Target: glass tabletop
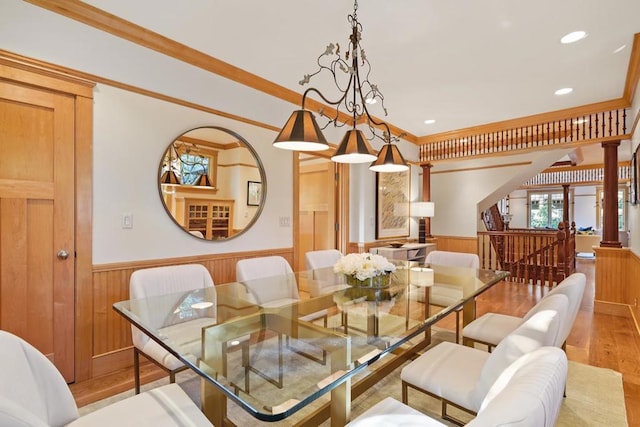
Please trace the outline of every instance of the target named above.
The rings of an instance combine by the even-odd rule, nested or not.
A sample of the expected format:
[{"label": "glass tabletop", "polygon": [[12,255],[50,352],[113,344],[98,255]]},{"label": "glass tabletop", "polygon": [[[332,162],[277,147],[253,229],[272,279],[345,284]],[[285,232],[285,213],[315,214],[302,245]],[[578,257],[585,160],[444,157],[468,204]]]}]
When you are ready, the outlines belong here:
[{"label": "glass tabletop", "polygon": [[[397,269],[389,276],[389,282],[370,287],[349,286],[343,275],[336,274],[329,268],[243,282],[237,282],[184,292],[116,303],[113,308],[256,418],[266,421],[275,421],[284,419],[344,382],[368,374],[369,366],[386,356],[394,357],[397,352],[409,347],[414,340],[425,340],[425,331],[439,319],[460,308],[489,287],[508,276],[507,272],[436,266],[426,270],[412,262],[395,262]],[[447,295],[445,308],[431,316],[424,302],[437,293]]]}]

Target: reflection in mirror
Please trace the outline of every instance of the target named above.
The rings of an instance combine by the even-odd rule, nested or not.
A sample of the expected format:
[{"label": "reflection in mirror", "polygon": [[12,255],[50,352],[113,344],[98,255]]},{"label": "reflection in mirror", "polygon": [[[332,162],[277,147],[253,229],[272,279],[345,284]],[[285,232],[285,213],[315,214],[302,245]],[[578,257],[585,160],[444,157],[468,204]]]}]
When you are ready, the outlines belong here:
[{"label": "reflection in mirror", "polygon": [[[159,192],[165,208],[176,224],[193,236],[207,240],[217,241],[230,239],[242,233],[251,227],[261,213],[266,195],[266,181],[264,169],[255,151],[247,141],[233,131],[217,127],[201,127],[189,131],[176,138],[169,146],[162,157],[159,169]],[[260,191],[256,193],[255,188],[258,183]],[[249,195],[249,188],[254,190]]]}]

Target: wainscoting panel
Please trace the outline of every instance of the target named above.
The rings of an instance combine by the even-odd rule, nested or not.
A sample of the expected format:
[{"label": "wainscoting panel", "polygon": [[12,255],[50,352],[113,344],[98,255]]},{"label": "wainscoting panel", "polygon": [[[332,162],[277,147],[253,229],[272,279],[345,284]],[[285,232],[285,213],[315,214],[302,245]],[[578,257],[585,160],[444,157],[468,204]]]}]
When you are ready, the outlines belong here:
[{"label": "wainscoting panel", "polygon": [[627,266],[628,274],[627,284],[626,288],[627,292],[626,300],[629,305],[634,316],[637,328],[640,320],[640,310],[639,306],[640,302],[640,280],[637,279],[640,277],[640,257],[630,250]]},{"label": "wainscoting panel", "polygon": [[448,236],[435,236],[436,238],[437,250],[455,252],[460,252],[477,254],[478,250],[477,248],[478,244],[478,240],[477,237],[470,237]]},{"label": "wainscoting panel", "polygon": [[594,247],[596,256],[595,269],[595,300],[598,301],[625,304],[631,304],[628,300],[628,290],[630,282],[629,269],[628,267],[631,251],[627,248],[617,249],[619,248]]},{"label": "wainscoting panel", "polygon": [[117,313],[112,307],[115,302],[129,299],[129,280],[132,273],[138,269],[181,264],[196,263],[204,265],[212,275],[214,282],[219,284],[235,281],[235,267],[238,260],[262,256],[278,255],[283,257],[292,264],[293,254],[293,248],[277,249],[237,253],[221,254],[121,263],[93,265],[93,312],[92,327],[93,331],[92,378],[101,375],[132,365],[131,346],[131,328],[130,323]]},{"label": "wainscoting panel", "polygon": [[[477,253],[477,237],[440,236],[434,236],[434,239],[427,239],[427,243],[436,243],[436,250],[470,253]],[[417,243],[416,239],[388,239],[369,242],[362,244],[355,242],[349,242],[348,249],[348,253],[369,252],[370,248],[375,247],[388,245],[391,242],[398,242]]]}]

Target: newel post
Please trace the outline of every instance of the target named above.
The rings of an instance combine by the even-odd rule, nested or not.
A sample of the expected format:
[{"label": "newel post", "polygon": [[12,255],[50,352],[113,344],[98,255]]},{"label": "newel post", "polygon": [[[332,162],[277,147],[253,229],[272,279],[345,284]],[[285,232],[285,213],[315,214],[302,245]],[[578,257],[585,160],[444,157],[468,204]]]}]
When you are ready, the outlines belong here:
[{"label": "newel post", "polygon": [[569,262],[572,258],[568,251],[571,250],[569,242],[570,242],[569,236],[570,230],[568,221],[563,221],[558,224],[557,241],[558,239],[557,270],[555,278],[556,282],[558,283],[568,276],[572,270],[569,265]]}]

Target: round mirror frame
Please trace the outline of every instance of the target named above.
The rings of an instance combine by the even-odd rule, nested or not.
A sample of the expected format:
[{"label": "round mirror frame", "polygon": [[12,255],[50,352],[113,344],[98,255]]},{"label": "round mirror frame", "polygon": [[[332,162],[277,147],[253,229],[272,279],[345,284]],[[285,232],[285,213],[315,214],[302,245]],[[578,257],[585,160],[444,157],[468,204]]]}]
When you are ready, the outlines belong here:
[{"label": "round mirror frame", "polygon": [[[266,198],[267,190],[267,183],[265,170],[260,158],[254,148],[244,137],[229,129],[217,126],[202,126],[190,129],[182,133],[173,139],[161,157],[157,174],[159,195],[165,211],[174,223],[183,231],[194,238],[202,241],[215,242],[225,242],[243,234],[252,227],[260,216],[262,212]],[[242,146],[248,150],[254,159],[260,175],[260,195],[257,208],[252,217],[246,224],[243,229],[225,238],[209,239],[194,234],[178,221],[167,205],[164,194],[163,185],[168,185],[162,183],[161,179],[166,162],[167,154],[173,147],[176,141],[194,131],[201,129],[211,129],[220,131],[225,133],[236,139]],[[194,187],[194,185],[177,183],[173,183],[169,185],[175,186]],[[255,183],[255,181],[247,181],[247,198],[249,197],[249,187],[251,183]],[[249,204],[247,200],[247,206],[255,206]],[[236,204],[238,199],[233,199]]]}]

